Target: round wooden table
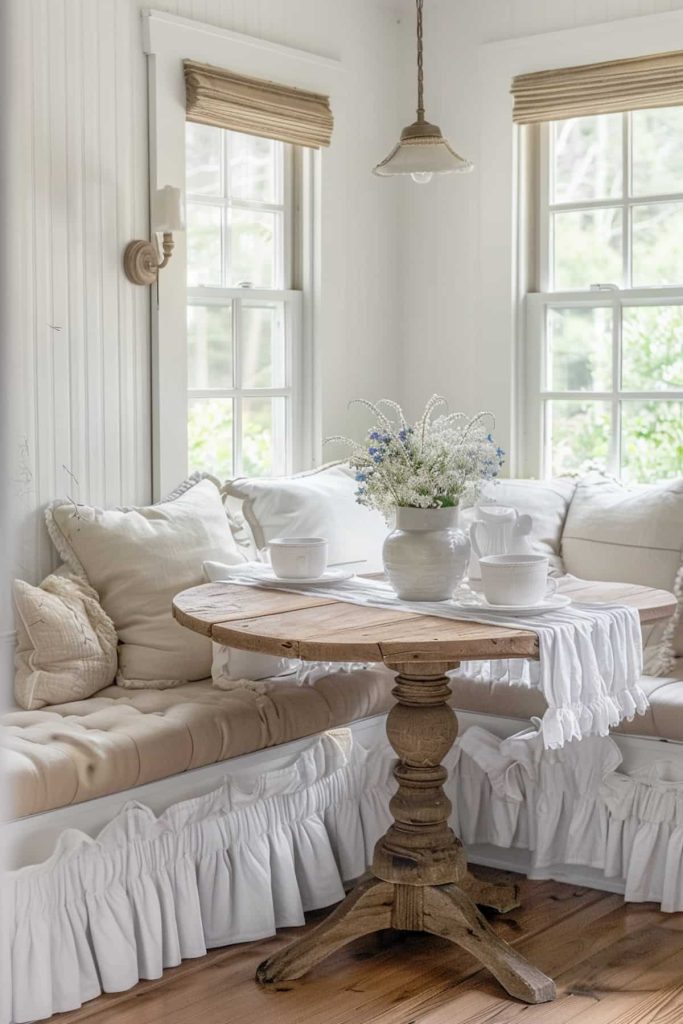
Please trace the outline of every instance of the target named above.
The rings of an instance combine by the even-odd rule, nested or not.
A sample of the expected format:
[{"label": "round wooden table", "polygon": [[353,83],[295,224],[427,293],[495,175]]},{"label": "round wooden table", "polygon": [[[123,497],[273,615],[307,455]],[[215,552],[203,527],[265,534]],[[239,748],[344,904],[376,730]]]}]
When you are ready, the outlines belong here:
[{"label": "round wooden table", "polygon": [[[464,660],[507,658],[538,658],[538,640],[534,632],[351,604],[328,598],[254,586],[214,582],[182,592],[174,599],[173,610],[177,622],[220,643],[245,650],[307,660],[383,662],[396,672],[395,703],[387,718],[387,736],[399,759],[394,772],[398,788],[389,805],[395,821],[376,845],[371,873],[363,878],[326,920],[258,967],[257,980],[266,985],[297,979],[332,952],[361,935],[388,928],[430,932],[459,944],[486,966],[511,996],[532,1004],[554,999],[555,984],[498,936],[478,909],[477,904],[505,912],[518,905],[516,886],[481,882],[468,871],[464,848],[447,823],[452,807],[442,788],[447,774],[441,763],[457,737],[457,717],[447,702],[451,694],[447,673]],[[637,607],[643,622],[668,618],[675,609],[675,598],[667,592],[623,584],[570,582],[559,588],[575,600],[616,602]]]}]

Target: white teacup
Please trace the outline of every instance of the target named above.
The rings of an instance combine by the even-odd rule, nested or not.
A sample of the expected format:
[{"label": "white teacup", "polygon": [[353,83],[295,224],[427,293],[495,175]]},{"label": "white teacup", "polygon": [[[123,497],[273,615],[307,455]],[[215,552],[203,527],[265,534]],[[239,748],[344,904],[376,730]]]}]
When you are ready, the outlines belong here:
[{"label": "white teacup", "polygon": [[280,578],[296,579],[317,578],[323,575],[327,566],[328,550],[328,540],[318,537],[288,537],[273,539],[269,545],[271,565],[275,574]]},{"label": "white teacup", "polygon": [[533,554],[483,556],[480,560],[484,596],[490,604],[516,606],[531,606],[539,604],[547,597],[552,596],[557,588],[557,580],[548,578],[549,560],[546,556]]}]

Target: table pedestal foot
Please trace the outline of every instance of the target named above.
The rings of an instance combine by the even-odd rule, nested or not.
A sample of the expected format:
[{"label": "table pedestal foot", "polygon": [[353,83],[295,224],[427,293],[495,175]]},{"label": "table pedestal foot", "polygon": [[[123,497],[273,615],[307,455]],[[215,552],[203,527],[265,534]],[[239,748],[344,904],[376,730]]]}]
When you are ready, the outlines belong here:
[{"label": "table pedestal foot", "polygon": [[512,910],[520,906],[519,893],[519,888],[516,884],[488,882],[480,879],[473,875],[468,871],[464,878],[458,882],[459,886],[471,899],[475,904],[504,913]]},{"label": "table pedestal foot", "polygon": [[296,940],[281,952],[261,963],[257,969],[256,980],[263,985],[271,985],[300,978],[310,969],[333,952],[357,938],[392,926],[393,885],[373,877],[365,877],[332,913],[321,923],[300,939]]},{"label": "table pedestal foot", "polygon": [[556,995],[554,982],[531,964],[512,947],[497,935],[466,893],[454,883],[424,889],[424,929],[459,945],[481,962],[494,976],[510,995],[526,1003],[536,1004],[554,1000]]},{"label": "table pedestal foot", "polygon": [[262,963],[257,970],[256,979],[260,984],[275,986],[297,979],[330,954],[357,938],[387,928],[430,932],[460,945],[480,961],[491,972],[510,995],[527,1003],[541,1003],[555,998],[555,984],[533,966],[496,934],[465,891],[454,883],[436,886],[422,886],[393,884],[374,877],[362,881],[325,921],[282,951]]}]

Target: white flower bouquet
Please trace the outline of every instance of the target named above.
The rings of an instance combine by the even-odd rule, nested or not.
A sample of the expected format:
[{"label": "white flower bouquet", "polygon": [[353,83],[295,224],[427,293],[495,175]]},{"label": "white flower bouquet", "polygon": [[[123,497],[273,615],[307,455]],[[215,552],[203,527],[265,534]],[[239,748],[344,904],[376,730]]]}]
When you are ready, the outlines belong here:
[{"label": "white flower bouquet", "polygon": [[363,400],[355,400],[372,412],[376,421],[362,444],[345,437],[335,437],[328,440],[346,443],[351,449],[349,461],[356,472],[358,502],[370,508],[378,510],[389,520],[396,506],[426,509],[457,507],[463,496],[474,497],[481,481],[497,477],[505,453],[493,439],[494,418],[491,413],[481,412],[471,418],[461,413],[435,413],[447,405],[444,398],[434,395],[428,401],[422,415],[416,423],[409,425],[400,406],[391,400],[382,399],[374,403]]}]

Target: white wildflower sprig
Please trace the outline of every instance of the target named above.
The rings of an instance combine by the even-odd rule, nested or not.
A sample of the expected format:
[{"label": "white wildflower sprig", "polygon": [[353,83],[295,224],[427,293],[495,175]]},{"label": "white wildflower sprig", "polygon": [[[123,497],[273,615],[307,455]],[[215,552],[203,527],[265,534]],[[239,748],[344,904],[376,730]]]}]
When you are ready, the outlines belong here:
[{"label": "white wildflower sprig", "polygon": [[374,403],[363,399],[353,401],[372,412],[376,422],[369,430],[364,444],[345,437],[328,437],[327,442],[341,442],[350,448],[349,463],[356,472],[358,503],[382,512],[388,520],[396,506],[423,508],[456,507],[466,493],[470,501],[481,481],[497,477],[505,452],[494,441],[492,432],[495,422],[492,413],[482,412],[470,418],[461,413],[434,413],[448,404],[442,396],[432,395],[416,424],[409,425],[399,404],[386,398]]}]

